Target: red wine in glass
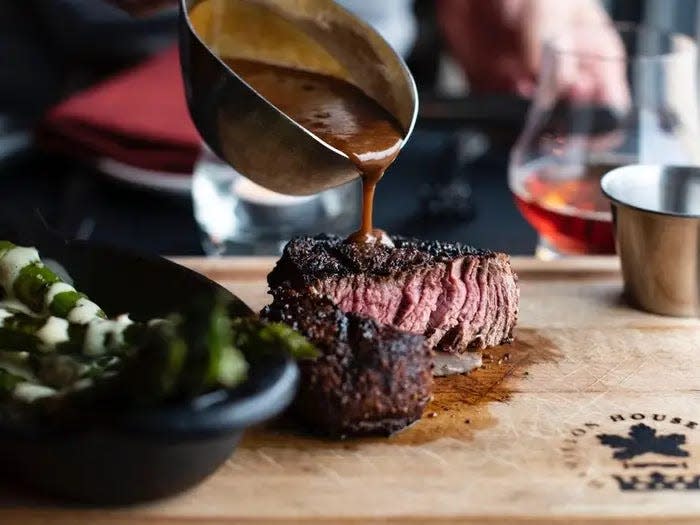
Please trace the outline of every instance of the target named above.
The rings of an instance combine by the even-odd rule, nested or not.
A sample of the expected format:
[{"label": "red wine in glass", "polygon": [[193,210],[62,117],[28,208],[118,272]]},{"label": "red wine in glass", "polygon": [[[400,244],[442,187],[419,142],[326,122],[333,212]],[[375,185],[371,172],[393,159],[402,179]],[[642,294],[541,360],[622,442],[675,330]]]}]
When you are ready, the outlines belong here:
[{"label": "red wine in glass", "polygon": [[598,254],[613,254],[615,249],[610,206],[600,190],[600,179],[606,173],[619,166],[619,164],[601,163],[573,167],[541,162],[535,162],[518,167],[520,173],[513,179],[517,181],[511,188],[515,197],[516,204],[525,218],[540,234],[544,246],[555,253],[571,255]]}]

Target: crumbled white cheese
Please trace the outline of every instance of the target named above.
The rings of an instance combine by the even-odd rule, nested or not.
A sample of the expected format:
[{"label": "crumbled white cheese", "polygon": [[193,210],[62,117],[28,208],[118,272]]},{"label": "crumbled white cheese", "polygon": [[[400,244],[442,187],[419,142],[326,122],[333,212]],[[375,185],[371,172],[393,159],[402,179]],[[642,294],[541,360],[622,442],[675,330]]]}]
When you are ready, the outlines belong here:
[{"label": "crumbled white cheese", "polygon": [[62,282],[58,282],[51,285],[48,289],[45,295],[45,305],[48,309],[57,295],[61,293],[75,291],[74,287],[66,283]]},{"label": "crumbled white cheese", "polygon": [[101,310],[100,307],[91,301],[85,298],[79,298],[73,309],[71,309],[67,316],[68,321],[78,324],[87,324],[96,319],[98,314]]},{"label": "crumbled white cheese", "polygon": [[5,253],[0,260],[0,284],[8,294],[12,294],[14,284],[21,270],[25,267],[33,263],[40,262],[38,251],[34,248],[22,247],[16,246]]},{"label": "crumbled white cheese", "polygon": [[69,341],[69,324],[67,320],[56,317],[49,317],[46,322],[36,333],[36,335],[42,343],[40,349],[46,351],[51,351],[59,344]]}]

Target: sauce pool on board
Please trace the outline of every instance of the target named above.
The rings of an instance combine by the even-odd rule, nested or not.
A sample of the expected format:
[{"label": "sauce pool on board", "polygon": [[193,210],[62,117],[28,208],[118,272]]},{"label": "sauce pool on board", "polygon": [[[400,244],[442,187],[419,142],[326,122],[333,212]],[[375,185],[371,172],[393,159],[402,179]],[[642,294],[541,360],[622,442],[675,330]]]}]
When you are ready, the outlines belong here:
[{"label": "sauce pool on board", "polygon": [[391,246],[391,240],[385,232],[373,228],[372,221],[375,186],[398,154],[403,140],[404,132],[395,118],[375,101],[355,86],[343,80],[320,74],[248,60],[228,58],[225,63],[267,100],[300,125],[328,144],[347,155],[361,173],[363,184],[363,206],[361,229],[349,237],[349,241],[364,244],[382,243]]}]

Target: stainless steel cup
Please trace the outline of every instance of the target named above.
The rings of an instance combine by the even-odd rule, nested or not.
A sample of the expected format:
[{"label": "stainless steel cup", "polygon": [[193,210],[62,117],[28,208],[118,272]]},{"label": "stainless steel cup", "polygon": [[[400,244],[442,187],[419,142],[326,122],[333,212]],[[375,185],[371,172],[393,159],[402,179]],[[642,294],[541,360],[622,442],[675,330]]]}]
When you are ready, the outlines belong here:
[{"label": "stainless steel cup", "polygon": [[612,202],[613,216],[617,248],[621,261],[626,294],[634,305],[654,313],[683,317],[700,316],[700,167],[668,167],[645,165],[632,165],[613,170],[604,176],[601,183],[603,192]]}]

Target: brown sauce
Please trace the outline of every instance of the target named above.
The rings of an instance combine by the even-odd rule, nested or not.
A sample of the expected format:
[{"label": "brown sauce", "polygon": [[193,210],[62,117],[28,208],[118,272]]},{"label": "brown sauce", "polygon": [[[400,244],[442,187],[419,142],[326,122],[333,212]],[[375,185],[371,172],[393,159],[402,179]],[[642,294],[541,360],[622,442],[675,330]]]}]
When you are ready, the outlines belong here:
[{"label": "brown sauce", "polygon": [[375,186],[398,154],[404,135],[402,128],[393,116],[359,89],[346,81],[328,76],[264,63],[238,59],[225,59],[226,63],[261,95],[293,120],[325,142],[348,156],[361,173],[363,182],[363,206],[361,229],[349,238],[352,242],[392,244],[389,238],[383,231],[373,228],[372,220]]},{"label": "brown sauce", "polygon": [[[499,422],[492,410],[495,403],[507,403],[520,392],[533,390],[532,384],[541,385],[543,380],[537,371],[536,365],[559,362],[563,356],[557,344],[540,331],[532,329],[519,329],[515,343],[489,349],[484,352],[484,366],[468,374],[435,378],[433,398],[427,407],[421,420],[389,438],[388,443],[399,445],[422,445],[446,438],[450,438],[463,442],[471,440],[478,433],[496,426]],[[340,450],[338,443],[331,440],[319,439],[309,435],[293,418],[279,420],[268,426],[246,433],[242,448],[257,449],[264,446],[299,450],[325,448]],[[345,442],[341,448],[359,450],[372,443],[387,443],[386,439],[369,437]]]}]

